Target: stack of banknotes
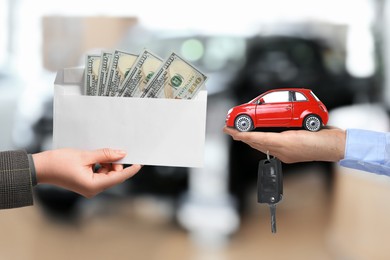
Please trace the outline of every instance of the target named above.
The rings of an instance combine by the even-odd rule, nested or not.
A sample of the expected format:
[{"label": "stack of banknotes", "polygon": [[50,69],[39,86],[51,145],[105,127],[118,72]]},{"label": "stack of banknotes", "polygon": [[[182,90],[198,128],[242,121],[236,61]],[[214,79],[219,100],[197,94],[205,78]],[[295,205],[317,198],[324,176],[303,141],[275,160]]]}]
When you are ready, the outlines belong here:
[{"label": "stack of banknotes", "polygon": [[87,55],[85,67],[85,95],[96,96],[129,97],[156,98],[193,99],[203,86],[207,78],[203,73],[175,53],[172,53],[165,61],[145,48],[142,53],[138,55],[118,50],[111,52],[102,51],[101,55]]}]

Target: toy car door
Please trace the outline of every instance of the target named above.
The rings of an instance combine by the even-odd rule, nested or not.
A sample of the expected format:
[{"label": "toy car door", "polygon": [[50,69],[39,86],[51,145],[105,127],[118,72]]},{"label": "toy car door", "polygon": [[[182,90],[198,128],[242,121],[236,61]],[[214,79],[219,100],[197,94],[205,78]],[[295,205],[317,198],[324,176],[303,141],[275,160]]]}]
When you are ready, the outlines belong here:
[{"label": "toy car door", "polygon": [[256,127],[267,126],[283,126],[287,125],[291,122],[292,116],[292,110],[293,110],[290,91],[282,90],[284,91],[276,91],[268,93],[258,99],[258,104],[256,107],[256,116],[255,123]]}]

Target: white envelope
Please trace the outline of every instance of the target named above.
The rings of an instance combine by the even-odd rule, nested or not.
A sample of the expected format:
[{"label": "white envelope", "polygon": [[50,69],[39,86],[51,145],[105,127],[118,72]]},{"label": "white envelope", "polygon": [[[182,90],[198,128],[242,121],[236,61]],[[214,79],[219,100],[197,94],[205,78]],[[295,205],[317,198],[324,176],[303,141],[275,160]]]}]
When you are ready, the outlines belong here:
[{"label": "white envelope", "polygon": [[54,148],[62,148],[67,147],[85,149],[110,148],[127,150],[127,157],[117,162],[128,164],[192,167],[203,167],[204,153],[207,94],[205,90],[200,91],[196,98],[192,100],[185,100],[142,98],[114,97],[88,96],[83,95],[83,68],[72,68],[58,71],[54,86],[54,113],[53,142]]}]

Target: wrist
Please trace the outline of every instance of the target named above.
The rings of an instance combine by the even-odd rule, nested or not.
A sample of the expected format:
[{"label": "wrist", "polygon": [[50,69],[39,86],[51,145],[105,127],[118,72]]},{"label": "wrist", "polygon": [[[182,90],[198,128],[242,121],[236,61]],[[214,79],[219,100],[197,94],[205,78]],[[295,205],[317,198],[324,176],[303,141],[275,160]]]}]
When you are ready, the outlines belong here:
[{"label": "wrist", "polygon": [[38,184],[43,183],[48,183],[49,174],[50,172],[48,168],[49,163],[47,163],[51,160],[50,157],[50,151],[43,151],[45,152],[35,153],[37,154],[32,154],[33,161],[34,163],[36,176],[36,180]]},{"label": "wrist", "polygon": [[340,160],[344,159],[345,154],[346,138],[346,131],[341,129],[336,129],[337,132],[336,137],[337,135],[336,146],[336,155],[337,153],[336,161],[340,161]]}]

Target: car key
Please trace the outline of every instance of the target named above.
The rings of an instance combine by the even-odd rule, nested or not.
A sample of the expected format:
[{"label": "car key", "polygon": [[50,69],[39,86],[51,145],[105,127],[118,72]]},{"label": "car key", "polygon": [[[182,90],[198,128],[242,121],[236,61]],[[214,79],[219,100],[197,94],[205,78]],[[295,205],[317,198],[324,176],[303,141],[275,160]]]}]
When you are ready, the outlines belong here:
[{"label": "car key", "polygon": [[258,203],[266,203],[269,205],[271,213],[271,227],[272,233],[276,233],[276,204],[282,199],[283,193],[283,184],[282,165],[280,160],[275,157],[271,158],[267,152],[267,159],[259,161],[258,176]]}]

